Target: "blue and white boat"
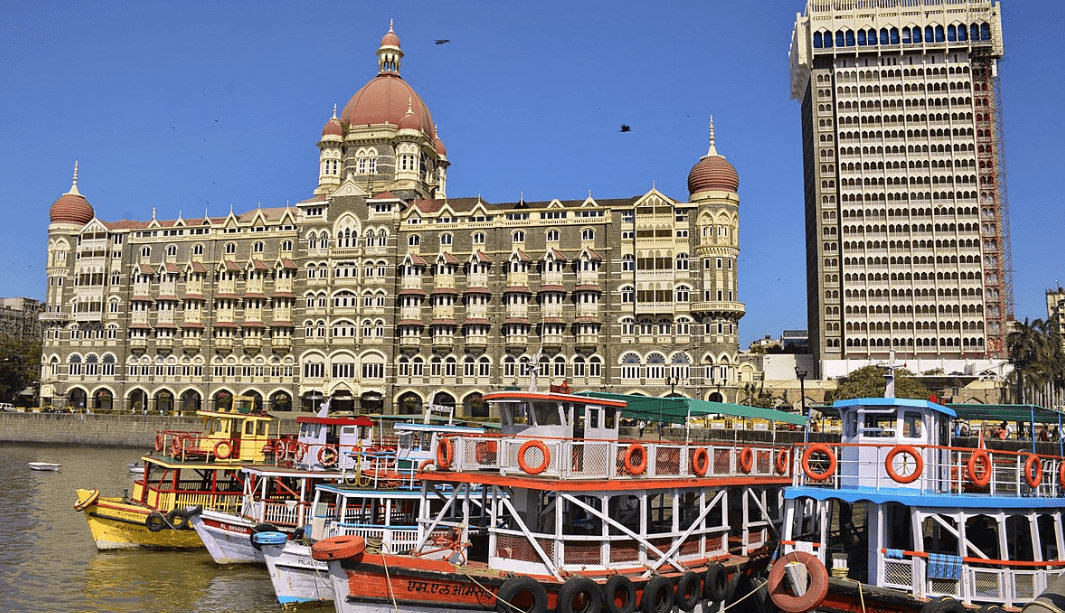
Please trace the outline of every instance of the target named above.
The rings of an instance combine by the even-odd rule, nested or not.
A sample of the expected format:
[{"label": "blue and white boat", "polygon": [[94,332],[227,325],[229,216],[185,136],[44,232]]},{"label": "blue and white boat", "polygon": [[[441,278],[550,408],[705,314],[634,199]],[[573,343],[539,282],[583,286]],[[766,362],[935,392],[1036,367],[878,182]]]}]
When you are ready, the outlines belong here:
[{"label": "blue and white boat", "polygon": [[986,443],[982,436],[954,440],[952,424],[972,411],[991,418],[1060,424],[1061,413],[1028,405],[970,409],[964,405],[947,406],[928,401],[888,397],[838,401],[831,407],[840,414],[842,432],[839,443],[816,441],[800,444],[793,455],[793,486],[784,489],[785,507],[781,566],[805,566],[802,580],[797,573],[771,572],[767,587],[773,600],[784,610],[853,611],[998,611],[1022,606],[1043,592],[1051,581],[1065,571],[1065,489],[1065,462],[1059,444],[994,440]]}]

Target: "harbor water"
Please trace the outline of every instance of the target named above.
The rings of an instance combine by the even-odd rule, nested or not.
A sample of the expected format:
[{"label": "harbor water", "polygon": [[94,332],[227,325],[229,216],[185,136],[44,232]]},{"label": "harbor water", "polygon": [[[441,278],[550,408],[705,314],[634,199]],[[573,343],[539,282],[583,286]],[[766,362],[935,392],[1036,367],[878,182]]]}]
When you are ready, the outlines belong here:
[{"label": "harbor water", "polygon": [[[83,514],[73,510],[76,488],[98,488],[102,495],[119,495],[131,487],[132,477],[128,465],[140,457],[136,449],[13,443],[0,443],[0,533],[7,536],[0,549],[0,611],[55,612],[105,611],[118,613],[273,612],[280,611],[264,566],[246,565],[222,566],[215,564],[205,550],[182,552],[139,550],[97,552]],[[32,471],[28,462],[48,462],[62,464],[57,472]],[[332,604],[302,610],[332,611]]]}]

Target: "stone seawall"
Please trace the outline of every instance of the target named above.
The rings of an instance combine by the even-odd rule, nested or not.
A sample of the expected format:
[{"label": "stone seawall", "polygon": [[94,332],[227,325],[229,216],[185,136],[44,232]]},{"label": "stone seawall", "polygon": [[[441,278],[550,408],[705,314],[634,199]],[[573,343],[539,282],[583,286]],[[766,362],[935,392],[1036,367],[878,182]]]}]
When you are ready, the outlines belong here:
[{"label": "stone seawall", "polygon": [[[13,442],[64,444],[83,444],[137,448],[146,450],[152,447],[156,433],[161,430],[191,431],[198,432],[203,428],[201,420],[194,416],[113,415],[95,414],[35,413],[0,413],[0,442]],[[279,421],[282,433],[295,432],[295,420],[283,418]]]}]

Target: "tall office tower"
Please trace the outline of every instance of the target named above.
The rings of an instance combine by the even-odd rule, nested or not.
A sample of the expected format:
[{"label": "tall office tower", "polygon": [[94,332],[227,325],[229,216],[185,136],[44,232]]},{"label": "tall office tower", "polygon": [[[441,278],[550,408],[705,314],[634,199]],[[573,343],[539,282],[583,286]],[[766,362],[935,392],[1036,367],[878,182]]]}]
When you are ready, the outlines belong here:
[{"label": "tall office tower", "polygon": [[815,360],[881,360],[889,357],[964,360],[1003,357],[1007,323],[1013,316],[1007,204],[1002,146],[998,61],[1003,55],[999,4],[986,0],[808,0],[805,15],[797,15],[790,52],[791,94],[802,106],[809,329]]}]

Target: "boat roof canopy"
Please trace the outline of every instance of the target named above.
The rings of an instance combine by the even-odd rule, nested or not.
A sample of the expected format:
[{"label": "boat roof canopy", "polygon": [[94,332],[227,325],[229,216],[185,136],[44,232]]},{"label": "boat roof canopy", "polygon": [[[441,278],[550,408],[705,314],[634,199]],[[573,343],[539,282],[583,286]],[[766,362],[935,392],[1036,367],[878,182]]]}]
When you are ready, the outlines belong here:
[{"label": "boat roof canopy", "polygon": [[934,403],[927,400],[900,398],[856,398],[833,402],[832,408],[836,409],[837,411],[858,406],[892,406],[909,407],[933,410],[945,414],[950,417],[957,417],[956,412],[950,407]]},{"label": "boat roof canopy", "polygon": [[977,420],[1014,421],[1059,424],[1065,422],[1065,411],[1028,404],[1013,405],[1009,404],[983,404],[965,403],[947,405],[956,411],[959,418],[970,420]]},{"label": "boat roof canopy", "polygon": [[715,414],[746,418],[759,419],[805,426],[808,418],[798,414],[737,404],[714,402],[675,396],[671,397],[654,397],[597,391],[582,391],[576,395],[613,400],[620,400],[627,403],[627,407],[622,410],[622,416],[626,418],[656,421],[660,419],[672,423],[684,423],[688,417],[699,417]]}]

